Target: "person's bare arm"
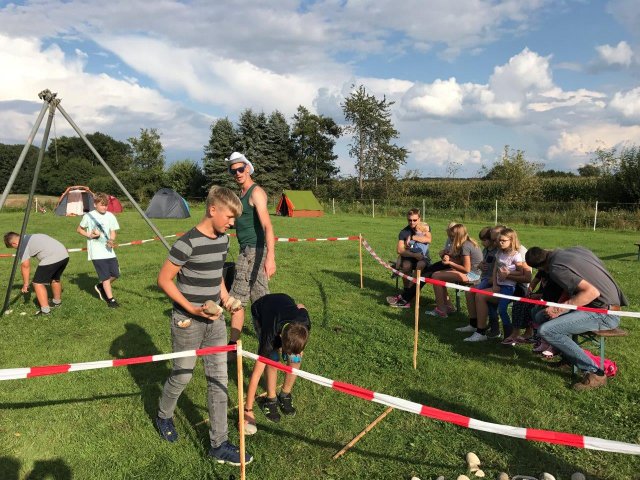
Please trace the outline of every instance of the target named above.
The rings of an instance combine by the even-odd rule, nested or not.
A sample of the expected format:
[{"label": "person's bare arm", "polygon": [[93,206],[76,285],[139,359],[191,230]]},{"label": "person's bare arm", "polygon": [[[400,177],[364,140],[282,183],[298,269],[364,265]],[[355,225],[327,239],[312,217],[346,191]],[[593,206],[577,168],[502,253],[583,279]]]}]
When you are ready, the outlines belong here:
[{"label": "person's bare arm", "polygon": [[423,255],[419,253],[416,253],[412,252],[406,248],[406,244],[404,240],[398,240],[397,248],[397,252],[400,256],[408,258],[414,258],[420,261],[423,257]]},{"label": "person's bare arm", "polygon": [[206,313],[203,306],[196,307],[191,304],[178,289],[173,280],[177,275],[181,267],[172,263],[172,262],[166,259],[159,272],[157,282],[158,286],[163,290],[168,297],[183,308],[186,312],[212,320],[216,320],[220,317],[220,313],[213,315]]},{"label": "person's bare arm", "polygon": [[21,288],[22,293],[27,293],[29,288],[30,270],[30,259],[25,259],[21,264],[21,273],[23,280],[23,285],[22,290]]},{"label": "person's bare arm", "polygon": [[275,251],[275,238],[273,227],[270,218],[267,205],[267,196],[265,191],[261,187],[256,187],[252,192],[251,197],[251,201],[256,209],[257,214],[264,231],[267,251],[264,267],[268,279],[276,272]]},{"label": "person's bare arm", "polygon": [[[581,280],[577,287],[572,297],[571,297],[563,303],[578,306],[584,306],[589,304],[601,295],[596,287],[585,280]],[[564,313],[568,310],[558,307],[548,307],[544,310],[549,318],[555,318],[563,313]]]}]

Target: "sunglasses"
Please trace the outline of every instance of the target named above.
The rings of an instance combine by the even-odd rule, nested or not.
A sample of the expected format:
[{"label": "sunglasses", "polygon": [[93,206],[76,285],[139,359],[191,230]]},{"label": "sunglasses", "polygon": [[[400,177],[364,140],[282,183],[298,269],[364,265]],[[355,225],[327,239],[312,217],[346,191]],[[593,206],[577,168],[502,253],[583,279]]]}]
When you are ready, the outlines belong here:
[{"label": "sunglasses", "polygon": [[244,165],[235,169],[230,168],[229,170],[231,175],[236,175],[236,173],[244,173],[244,172],[247,167],[248,166]]}]

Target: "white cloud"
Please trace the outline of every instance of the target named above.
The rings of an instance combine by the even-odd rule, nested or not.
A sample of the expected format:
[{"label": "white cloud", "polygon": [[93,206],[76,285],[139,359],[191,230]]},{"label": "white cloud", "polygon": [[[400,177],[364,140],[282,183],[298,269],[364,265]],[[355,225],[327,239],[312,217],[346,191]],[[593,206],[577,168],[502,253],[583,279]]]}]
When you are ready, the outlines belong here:
[{"label": "white cloud", "polygon": [[408,90],[402,105],[408,113],[415,112],[426,115],[443,117],[457,116],[462,110],[462,104],[464,97],[463,87],[457,83],[456,79],[452,77],[448,80],[437,80],[430,84],[417,84]]},{"label": "white cloud", "polygon": [[638,121],[640,118],[640,87],[638,87],[626,92],[616,92],[609,104],[609,108],[621,114],[626,119]]},{"label": "white cloud", "polygon": [[609,148],[628,143],[640,144],[640,126],[630,126],[626,127],[610,123],[599,123],[601,124],[579,126],[572,129],[562,131],[554,144],[547,150],[547,156],[552,160],[562,160],[565,168],[576,168],[585,163],[597,148]]},{"label": "white cloud", "polygon": [[408,147],[419,169],[428,168],[433,171],[428,174],[441,175],[445,175],[447,167],[455,167],[457,163],[467,172],[472,171],[481,165],[482,161],[482,153],[478,150],[466,150],[461,148],[444,137],[439,137],[435,138],[428,138],[411,141]]},{"label": "white cloud", "polygon": [[595,47],[598,54],[599,63],[611,66],[619,66],[628,67],[632,62],[634,54],[629,44],[625,41],[621,41],[617,45],[613,47],[609,45],[602,45]]}]

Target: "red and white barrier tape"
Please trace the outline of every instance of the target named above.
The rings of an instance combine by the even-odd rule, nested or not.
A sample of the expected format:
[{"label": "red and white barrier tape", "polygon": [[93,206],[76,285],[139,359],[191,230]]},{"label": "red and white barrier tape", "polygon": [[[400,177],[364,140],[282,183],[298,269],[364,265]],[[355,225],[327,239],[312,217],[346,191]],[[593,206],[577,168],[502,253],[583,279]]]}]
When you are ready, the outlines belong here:
[{"label": "red and white barrier tape", "polygon": [[[478,420],[388,395],[379,393],[351,384],[337,381],[301,370],[290,367],[241,349],[241,355],[272,366],[286,373],[291,373],[320,385],[366,400],[389,406],[397,409],[472,429],[528,440],[565,445],[581,448],[636,455],[640,455],[640,445],[633,444],[574,434],[502,425]],[[30,378],[86,370],[115,367],[162,361],[177,358],[215,354],[237,350],[236,344],[217,347],[209,347],[201,349],[129,358],[71,364],[55,365],[24,368],[4,369],[0,370],[0,381],[6,380]]]},{"label": "red and white barrier tape", "polygon": [[608,440],[595,437],[591,437],[574,434],[510,426],[486,422],[402,399],[388,395],[375,392],[352,384],[336,381],[287,366],[264,357],[243,350],[241,355],[265,363],[287,373],[291,373],[320,385],[366,400],[374,402],[401,410],[468,428],[526,440],[565,445],[580,448],[636,455],[640,455],[640,445]]},{"label": "red and white barrier tape", "polygon": [[206,355],[231,351],[236,350],[236,345],[226,345],[218,347],[210,347],[194,350],[129,358],[80,363],[8,369],[0,369],[0,381],[5,380],[21,379],[58,374],[76,371],[106,368],[154,362],[177,358]]},{"label": "red and white barrier tape", "polygon": [[[316,238],[298,238],[274,237],[276,242],[311,242],[334,241],[348,241],[359,240],[360,236],[349,236],[347,237],[338,237]],[[140,245],[146,243],[159,240],[155,236],[154,238],[142,240],[136,240],[125,243],[117,244],[117,247],[136,245]],[[82,248],[72,248],[66,250],[71,253],[87,251],[86,247]],[[170,238],[183,235],[183,231],[175,234],[164,236],[164,238]],[[0,258],[10,258],[15,256],[15,254],[0,254]],[[237,236],[233,233],[230,233],[229,236]]]},{"label": "red and white barrier tape", "polygon": [[[640,312],[635,312],[612,310],[564,304],[508,295],[498,293],[458,284],[443,281],[425,277],[420,277],[420,281],[425,283],[474,293],[499,298],[509,299],[510,300],[544,306],[558,307],[563,309],[585,311],[596,313],[613,315],[623,317],[627,317],[640,318]],[[365,249],[385,268],[391,271],[396,275],[417,284],[416,278],[407,275],[392,267],[378,256],[366,240],[362,239],[362,243]]]}]

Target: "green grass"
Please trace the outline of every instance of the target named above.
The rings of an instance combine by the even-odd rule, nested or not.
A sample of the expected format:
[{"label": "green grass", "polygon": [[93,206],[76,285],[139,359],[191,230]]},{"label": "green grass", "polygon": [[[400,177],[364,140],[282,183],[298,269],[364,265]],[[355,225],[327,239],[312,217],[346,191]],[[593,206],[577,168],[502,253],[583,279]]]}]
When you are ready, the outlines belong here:
[{"label": "green grass", "polygon": [[[608,355],[618,363],[620,374],[604,389],[578,394],[570,390],[571,378],[547,368],[526,346],[508,350],[492,343],[468,345],[454,329],[467,321],[462,312],[445,320],[426,318],[423,312],[433,301],[430,288],[423,294],[417,371],[412,368],[413,311],[390,309],[383,298],[394,291],[394,281],[363,249],[364,289],[359,288],[358,242],[281,243],[277,244],[277,272],[270,285],[273,292],[287,292],[309,308],[314,326],[303,364],[303,370],[489,422],[567,432],[640,444],[639,355],[638,320],[626,318],[621,323],[631,336],[608,340]],[[0,478],[44,478],[43,472],[55,472],[54,479],[227,479],[238,470],[207,461],[206,388],[201,362],[180,401],[175,420],[182,439],[175,445],[161,441],[152,424],[161,388],[171,366],[165,362],[0,382]],[[465,453],[477,452],[489,479],[501,472],[536,475],[545,470],[567,480],[574,471],[582,471],[590,478],[623,479],[640,478],[640,461],[637,457],[531,442],[470,430],[395,410],[342,458],[334,462],[331,457],[386,408],[298,379],[294,391],[298,416],[273,425],[256,410],[259,433],[246,441],[256,460],[247,467],[247,478],[407,479],[414,475],[424,479],[466,473]],[[113,287],[122,308],[112,311],[94,296],[95,272],[85,253],[74,253],[65,275],[64,306],[45,319],[35,318],[34,297],[22,298],[16,281],[12,294],[12,314],[2,318],[3,335],[0,339],[0,368],[70,363],[171,352],[168,318],[170,303],[155,285],[157,272],[167,253],[159,241],[117,250],[123,276]],[[581,244],[595,251],[604,261],[631,301],[631,310],[640,311],[640,262],[636,262],[637,233],[515,225],[525,245],[551,247]],[[363,234],[382,258],[392,258],[403,218],[372,218],[328,215],[319,219],[272,218],[277,236],[306,238]],[[72,248],[84,246],[83,238],[74,232],[79,219],[32,214],[29,231],[48,233]],[[120,243],[154,236],[140,217],[132,211],[120,215]],[[236,441],[237,395],[235,372],[229,372],[229,421],[232,441]],[[167,234],[188,230],[199,218],[200,210],[191,219],[156,221],[160,230]],[[0,231],[20,229],[21,213],[0,212]],[[442,243],[447,218],[431,218],[436,246]],[[0,290],[4,296],[11,260],[0,258]],[[255,352],[257,343],[249,320],[243,334],[245,348]],[[253,363],[245,359],[245,385]],[[470,231],[477,232],[482,224],[469,223]],[[232,258],[237,254],[237,243],[232,241]]]}]

